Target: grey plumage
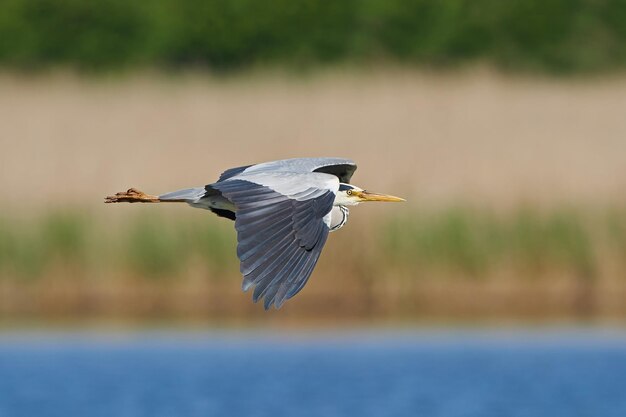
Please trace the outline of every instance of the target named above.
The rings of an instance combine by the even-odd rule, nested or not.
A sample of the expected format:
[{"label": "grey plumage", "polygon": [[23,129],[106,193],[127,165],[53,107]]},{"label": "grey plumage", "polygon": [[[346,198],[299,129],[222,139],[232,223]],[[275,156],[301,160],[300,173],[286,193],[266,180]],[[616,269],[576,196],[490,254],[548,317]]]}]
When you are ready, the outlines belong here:
[{"label": "grey plumage", "polygon": [[347,205],[355,205],[362,201],[404,201],[397,197],[371,193],[348,184],[357,166],[352,160],[337,158],[297,158],[232,168],[224,171],[216,182],[202,187],[189,188],[168,193],[158,196],[151,196],[134,189],[107,197],[105,202],[185,202],[194,207],[208,209],[218,215],[235,221],[238,243],[237,249],[243,281],[242,286],[245,291],[254,286],[253,301],[263,299],[266,310],[273,305],[278,309],[288,299],[297,294],[306,284],[318,260],[329,233],[342,227],[348,219]]},{"label": "grey plumage", "polygon": [[191,188],[179,190],[172,192],[160,195],[159,199],[163,201],[176,200],[184,200],[188,202],[197,200],[203,197],[206,193],[205,187],[197,187],[195,188]]},{"label": "grey plumage", "polygon": [[349,215],[349,210],[347,207],[339,205],[332,208],[331,213],[331,219],[329,227],[331,232],[338,230],[344,226],[347,223]]},{"label": "grey plumage", "polygon": [[[240,260],[240,270],[244,277],[242,287],[246,291],[254,286],[253,302],[263,299],[266,310],[273,305],[279,308],[288,299],[294,296],[304,287],[318,260],[331,228],[331,212],[340,181],[347,183],[356,169],[354,161],[338,158],[299,158],[238,167],[223,171],[217,182],[204,186],[176,191],[158,196],[163,201],[184,200],[192,206],[211,210],[219,216],[235,220],[238,241],[237,254]],[[345,224],[343,216],[340,223],[336,229]],[[346,207],[340,213],[348,212]]]},{"label": "grey plumage", "polygon": [[253,296],[255,302],[265,296],[265,309],[274,304],[278,309],[286,299],[295,295],[304,284],[318,259],[329,232],[328,228],[323,219],[333,206],[334,194],[327,190],[307,190],[309,198],[300,201],[278,193],[270,188],[240,179],[215,183],[211,186],[220,191],[222,195],[234,203],[237,209],[235,225],[238,235],[237,254],[240,260],[240,270],[244,276],[243,289],[246,290],[252,286],[256,287]]},{"label": "grey plumage", "polygon": [[242,288],[247,290],[254,285],[253,302],[265,297],[264,305],[267,310],[272,304],[279,308],[285,301],[298,293],[304,286],[312,272],[328,236],[330,220],[326,216],[330,213],[339,184],[339,178],[334,174],[316,171],[328,168],[342,176],[345,181],[349,180],[356,167],[352,161],[335,158],[281,160],[279,161],[231,169],[224,172],[216,183],[207,186],[207,191],[215,190],[235,205],[235,225],[238,235],[237,254],[240,260],[240,270],[244,277]]}]

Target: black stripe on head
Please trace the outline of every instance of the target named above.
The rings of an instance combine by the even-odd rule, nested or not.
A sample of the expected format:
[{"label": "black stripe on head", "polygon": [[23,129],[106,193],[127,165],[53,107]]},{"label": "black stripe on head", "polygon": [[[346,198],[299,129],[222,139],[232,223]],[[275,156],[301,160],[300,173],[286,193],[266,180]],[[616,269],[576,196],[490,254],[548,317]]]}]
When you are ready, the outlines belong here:
[{"label": "black stripe on head", "polygon": [[339,187],[339,191],[345,191],[355,189],[355,187],[348,184],[342,183],[340,183]]}]

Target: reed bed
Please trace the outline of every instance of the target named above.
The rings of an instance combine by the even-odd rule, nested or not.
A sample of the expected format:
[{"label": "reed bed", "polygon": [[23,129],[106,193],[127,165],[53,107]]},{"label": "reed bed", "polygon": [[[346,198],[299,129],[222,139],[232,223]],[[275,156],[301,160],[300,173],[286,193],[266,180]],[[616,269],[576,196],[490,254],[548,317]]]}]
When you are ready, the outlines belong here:
[{"label": "reed bed", "polygon": [[[525,208],[502,212],[459,206],[440,210],[410,209],[388,220],[369,221],[355,217],[343,231],[332,235],[318,268],[303,293],[284,307],[288,318],[332,316],[336,314],[355,319],[371,317],[416,318],[432,315],[460,319],[479,317],[626,317],[621,301],[626,293],[626,211],[622,208],[579,210],[567,207],[544,210]],[[260,314],[261,307],[252,305],[247,295],[240,294],[235,232],[230,222],[210,216],[167,216],[145,212],[104,223],[90,212],[58,210],[25,217],[3,216],[0,222],[0,314],[5,318],[94,316],[211,318],[228,317],[248,317]]]}]

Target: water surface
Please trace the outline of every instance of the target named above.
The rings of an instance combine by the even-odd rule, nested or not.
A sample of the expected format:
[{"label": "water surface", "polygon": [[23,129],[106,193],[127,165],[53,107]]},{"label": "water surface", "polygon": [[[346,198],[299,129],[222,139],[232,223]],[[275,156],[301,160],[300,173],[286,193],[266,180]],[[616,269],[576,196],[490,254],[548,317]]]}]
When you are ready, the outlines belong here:
[{"label": "water surface", "polygon": [[557,331],[364,331],[321,333],[203,332],[145,332],[125,334],[73,333],[0,333],[0,417],[79,416],[143,417],[148,416],[418,416],[447,417],[476,416],[486,417],[559,416],[626,416],[626,333],[593,330]]}]

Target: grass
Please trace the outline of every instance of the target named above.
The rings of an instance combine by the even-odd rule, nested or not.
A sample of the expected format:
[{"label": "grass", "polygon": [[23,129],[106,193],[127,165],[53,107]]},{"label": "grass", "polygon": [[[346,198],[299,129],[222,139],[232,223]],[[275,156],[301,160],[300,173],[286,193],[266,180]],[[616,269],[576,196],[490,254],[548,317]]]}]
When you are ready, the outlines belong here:
[{"label": "grass", "polygon": [[[590,278],[598,272],[596,253],[605,241],[616,238],[608,235],[593,236],[591,222],[586,215],[567,208],[544,212],[527,208],[504,214],[495,214],[488,211],[456,207],[445,210],[427,213],[416,212],[407,217],[395,219],[385,230],[384,251],[397,264],[412,268],[451,270],[458,275],[470,278],[484,277],[489,271],[504,267],[528,278],[544,275],[549,271],[560,270]],[[624,213],[603,214],[613,222],[624,217]]]},{"label": "grass", "polygon": [[[394,268],[428,271],[433,274],[446,273],[470,279],[479,279],[488,275],[490,271],[505,268],[529,279],[557,270],[593,279],[600,269],[598,254],[619,258],[626,252],[626,212],[615,209],[602,211],[600,223],[593,215],[567,208],[544,211],[527,208],[507,213],[460,207],[436,211],[413,210],[407,214],[378,225],[379,236],[367,235],[352,239],[353,250],[347,251],[341,261],[360,262],[357,258],[363,253],[379,253],[374,262],[385,260]],[[99,269],[104,265],[109,269],[146,279],[161,279],[178,275],[193,263],[198,263],[213,276],[237,274],[235,253],[236,235],[230,222],[206,217],[175,218],[146,213],[128,219],[114,231],[84,213],[59,211],[43,214],[38,218],[23,220],[5,218],[0,221],[0,270],[4,278],[37,279],[47,274],[52,266],[61,264],[82,270]],[[348,239],[351,232],[349,226],[341,233]]]},{"label": "grass", "polygon": [[158,216],[137,216],[115,229],[109,228],[82,212],[57,211],[44,214],[37,218],[19,219],[0,219],[0,277],[5,278],[10,277],[17,280],[35,280],[43,277],[55,267],[72,268],[83,271],[98,270],[106,266],[111,271],[125,271],[143,279],[157,279],[178,274],[193,259],[201,259],[211,271],[220,271],[231,264],[225,252],[232,251],[236,244],[234,232],[224,225],[190,221],[186,219],[180,220],[164,219]]},{"label": "grass", "polygon": [[[306,316],[339,309],[345,313],[375,317],[392,314],[403,317],[419,314],[448,314],[466,316],[470,310],[503,315],[509,310],[524,314],[573,314],[577,317],[603,311],[600,307],[605,301],[613,313],[620,315],[620,304],[614,304],[615,289],[624,287],[623,278],[626,274],[626,209],[618,208],[584,211],[566,207],[550,210],[526,208],[504,212],[458,206],[440,210],[411,209],[389,220],[370,221],[356,217],[340,232],[331,237],[308,294],[316,300],[297,304],[296,309]],[[170,216],[145,212],[105,223],[95,215],[80,211],[55,211],[29,217],[4,215],[0,220],[0,316],[34,314],[18,300],[29,300],[43,317],[56,314],[94,314],[99,311],[109,314],[129,314],[133,317],[150,317],[154,314],[179,314],[241,315],[253,311],[248,298],[239,293],[240,275],[235,251],[236,235],[231,222],[206,215]],[[553,283],[565,284],[555,297]],[[494,298],[493,287],[505,292]]]},{"label": "grass", "polygon": [[171,219],[164,219],[155,215],[137,218],[131,224],[128,237],[120,244],[125,248],[124,257],[129,268],[135,273],[143,277],[157,279],[178,274],[193,260],[200,260],[206,269],[217,275],[228,267],[233,267],[233,253],[236,246],[235,232],[226,226],[223,222],[209,221],[190,221],[186,219],[172,222]]}]

